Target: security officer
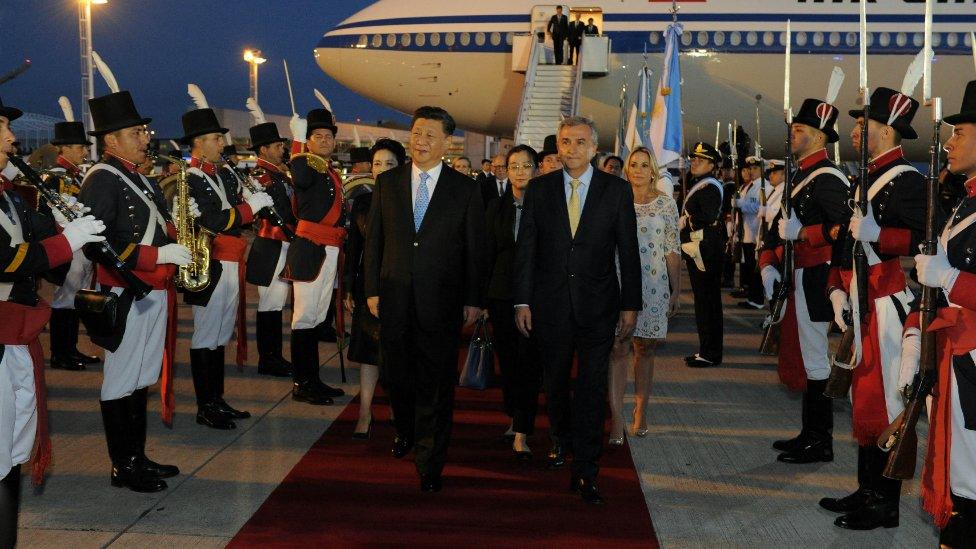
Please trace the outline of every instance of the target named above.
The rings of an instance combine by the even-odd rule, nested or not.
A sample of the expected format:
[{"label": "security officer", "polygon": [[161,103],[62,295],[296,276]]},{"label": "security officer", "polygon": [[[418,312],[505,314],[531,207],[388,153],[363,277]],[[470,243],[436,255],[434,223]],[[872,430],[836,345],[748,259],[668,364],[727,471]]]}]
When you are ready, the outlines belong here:
[{"label": "security officer", "polygon": [[703,141],[692,146],[690,172],[692,177],[679,222],[682,250],[688,270],[694,296],[696,321],[699,338],[699,352],[685,358],[686,364],[691,367],[707,367],[722,363],[723,345],[723,315],[720,288],[725,251],[726,234],[722,219],[723,186],[714,176],[717,168],[722,165],[722,156],[715,148]]},{"label": "security officer", "polygon": [[[288,300],[291,284],[280,277],[284,268],[290,237],[285,230],[264,217],[257,220],[258,228],[247,259],[247,282],[258,286],[259,301],[256,322],[256,335],[259,354],[258,370],[260,374],[287,377],[293,376],[292,363],[284,359],[282,351],[283,308]],[[275,122],[263,122],[250,127],[251,150],[257,155],[256,165],[251,175],[274,200],[274,208],[292,235],[297,223],[294,213],[294,190],[289,173],[280,169],[287,139],[280,137]]]},{"label": "security officer", "polygon": [[283,277],[292,281],[295,295],[291,337],[292,360],[294,372],[293,399],[317,405],[332,404],[332,398],[345,394],[341,389],[331,387],[322,382],[318,374],[319,364],[317,326],[325,321],[333,296],[333,288],[338,270],[341,250],[346,236],[345,224],[346,212],[343,202],[341,179],[329,165],[329,160],[334,150],[337,127],[332,113],[325,108],[310,110],[306,120],[294,115],[290,124],[293,140],[304,144],[308,153],[294,155],[290,165],[295,192],[297,226],[296,237],[289,245]]},{"label": "security officer", "polygon": [[237,179],[218,173],[217,164],[220,160],[226,128],[221,127],[212,108],[200,108],[185,113],[182,118],[184,133],[182,141],[191,148],[191,158],[187,176],[189,191],[202,214],[196,220],[199,226],[213,234],[210,262],[210,283],[202,291],[184,291],[184,301],[193,306],[194,328],[190,351],[191,366],[198,409],[196,423],[217,429],[234,429],[236,425],[233,420],[249,418],[250,413],[230,407],[223,399],[225,368],[225,346],[237,328],[238,346],[247,345],[243,321],[244,257],[247,244],[241,233],[242,227],[251,224],[256,212],[273,204],[271,197],[263,192],[257,192],[242,201]]},{"label": "security officer", "polygon": [[792,216],[784,218],[782,212],[778,215],[777,230],[768,235],[760,258],[761,274],[767,295],[781,278],[777,269],[782,257],[781,246],[786,239],[794,242],[794,284],[782,320],[778,366],[780,380],[792,391],[803,391],[802,429],[798,437],[774,442],[773,447],[783,452],[777,460],[788,463],[807,463],[832,460],[832,399],[823,395],[829,373],[827,334],[833,314],[826,290],[833,245],[850,216],[848,180],[828,158],[825,144],[837,142],[839,137],[834,128],[839,111],[833,105],[817,99],[806,99],[792,122],[792,153],[797,159],[798,168],[792,179]]},{"label": "security officer", "polygon": [[760,192],[768,184],[763,177],[763,161],[755,156],[750,156],[745,159],[744,166],[741,170],[744,183],[739,192],[739,197],[733,200],[733,206],[738,208],[742,217],[742,239],[741,243],[742,259],[740,274],[740,283],[743,287],[746,300],[739,303],[740,307],[751,309],[760,309],[763,305],[763,291],[761,278],[756,268],[756,252],[760,221],[758,213],[761,206],[760,201]]}]

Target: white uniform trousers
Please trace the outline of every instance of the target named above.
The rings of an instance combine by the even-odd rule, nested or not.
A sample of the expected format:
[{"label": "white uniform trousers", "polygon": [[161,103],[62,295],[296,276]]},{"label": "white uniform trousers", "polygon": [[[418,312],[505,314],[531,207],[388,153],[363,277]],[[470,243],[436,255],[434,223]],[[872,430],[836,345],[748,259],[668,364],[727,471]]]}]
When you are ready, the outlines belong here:
[{"label": "white uniform trousers", "polygon": [[339,247],[326,246],[326,257],[315,280],[308,282],[293,281],[295,304],[292,322],[292,329],[312,329],[325,321],[332,298],[333,289],[337,272]]},{"label": "white uniform trousers", "polygon": [[815,322],[810,320],[803,283],[804,269],[800,268],[795,270],[795,289],[793,295],[795,301],[798,337],[805,370],[808,380],[824,380],[828,378],[830,373],[828,339],[829,322]]},{"label": "white uniform trousers", "polygon": [[0,365],[0,478],[5,477],[14,466],[25,463],[29,460],[35,441],[37,425],[37,415],[33,363],[27,345],[5,345]]},{"label": "white uniform trousers", "polygon": [[279,278],[284,268],[289,242],[282,242],[278,260],[269,286],[258,286],[258,293],[259,297],[258,308],[258,312],[281,311],[287,301],[289,292],[291,285],[289,281]]},{"label": "white uniform trousers", "polygon": [[92,279],[93,267],[93,263],[84,255],[83,251],[79,250],[74,252],[69,271],[66,277],[64,284],[55,290],[51,307],[54,309],[74,309],[74,302],[75,296],[79,290],[88,287]]},{"label": "white uniform trousers", "polygon": [[221,261],[222,273],[216,284],[207,306],[193,306],[194,330],[191,342],[191,349],[207,349],[214,350],[218,347],[226,345],[232,336],[236,327],[239,298],[239,287],[238,262]]},{"label": "white uniform trousers", "polygon": [[[100,399],[104,401],[119,399],[130,395],[136,390],[152,385],[158,381],[161,371],[167,324],[167,290],[152,290],[147,296],[140,300],[133,302],[127,317],[125,331],[119,347],[114,352],[106,350],[104,361],[104,373]],[[122,288],[113,288],[114,293],[121,294]]]},{"label": "white uniform trousers", "polygon": [[[950,365],[951,387],[950,391],[952,400],[951,405],[951,438],[949,479],[951,492],[957,496],[976,501],[976,431],[966,429],[956,378],[955,369]],[[976,359],[976,352],[970,351],[970,356]]]}]

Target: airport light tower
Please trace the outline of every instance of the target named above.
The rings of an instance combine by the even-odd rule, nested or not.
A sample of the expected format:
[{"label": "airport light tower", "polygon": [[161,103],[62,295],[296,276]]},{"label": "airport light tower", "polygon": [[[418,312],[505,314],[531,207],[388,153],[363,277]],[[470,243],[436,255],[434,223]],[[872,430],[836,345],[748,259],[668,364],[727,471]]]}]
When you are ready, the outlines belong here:
[{"label": "airport light tower", "polygon": [[[78,10],[79,16],[79,27],[81,70],[82,101],[81,108],[82,118],[86,131],[90,131],[94,128],[90,112],[88,102],[94,95],[93,65],[92,56],[92,30],[91,19],[92,15],[91,6],[95,4],[106,4],[108,0],[79,0]],[[90,155],[92,160],[97,159],[96,147],[91,142]]]},{"label": "airport light tower", "polygon": [[262,57],[260,50],[246,49],[243,54],[243,59],[250,65],[249,70],[249,96],[258,101],[258,66],[266,61],[266,59]]}]

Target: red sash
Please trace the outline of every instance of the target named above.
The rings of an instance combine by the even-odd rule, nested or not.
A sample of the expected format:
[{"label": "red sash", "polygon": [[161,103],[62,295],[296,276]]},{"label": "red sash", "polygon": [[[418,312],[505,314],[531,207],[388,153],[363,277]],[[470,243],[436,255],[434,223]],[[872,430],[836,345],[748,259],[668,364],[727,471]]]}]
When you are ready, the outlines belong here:
[{"label": "red sash", "polygon": [[238,370],[242,371],[247,359],[247,339],[246,314],[247,305],[246,301],[245,264],[244,260],[247,244],[245,238],[219,234],[214,240],[212,252],[214,260],[237,262],[238,267],[239,291],[239,301],[237,314],[236,355],[236,362]]},{"label": "red sash", "polygon": [[174,370],[178,322],[177,315],[176,288],[174,284],[169,284],[167,288],[167,322],[160,382],[161,412],[163,423],[172,428],[175,411],[174,378]]},{"label": "red sash", "polygon": [[[905,276],[898,258],[893,258],[886,261],[870,266],[868,273],[868,294],[872,300],[888,296],[903,291],[906,287]],[[840,276],[843,283],[844,289],[850,289],[853,277],[853,270],[840,270]]]}]

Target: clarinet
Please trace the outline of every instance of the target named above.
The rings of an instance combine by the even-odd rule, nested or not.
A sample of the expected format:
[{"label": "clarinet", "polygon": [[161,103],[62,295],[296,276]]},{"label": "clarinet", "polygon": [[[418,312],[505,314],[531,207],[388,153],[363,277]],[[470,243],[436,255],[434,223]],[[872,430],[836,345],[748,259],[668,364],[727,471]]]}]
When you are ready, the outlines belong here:
[{"label": "clarinet", "polygon": [[[139,279],[125,263],[107,241],[85,244],[85,251],[95,257],[97,262],[110,268],[126,283],[136,300],[142,299],[152,291],[152,287]],[[61,195],[44,184],[39,175],[25,162],[20,157],[10,156],[9,161],[23,173],[29,185],[35,188],[41,197],[52,209],[56,209],[69,221],[76,219],[81,216],[64,199]]]},{"label": "clarinet", "polygon": [[[268,220],[273,224],[281,229],[289,241],[294,240],[295,234],[284,222],[274,205],[266,209]],[[258,192],[257,188],[251,182],[250,177],[245,174],[241,173],[233,163],[221,154],[221,158],[233,173],[250,192]]]}]

